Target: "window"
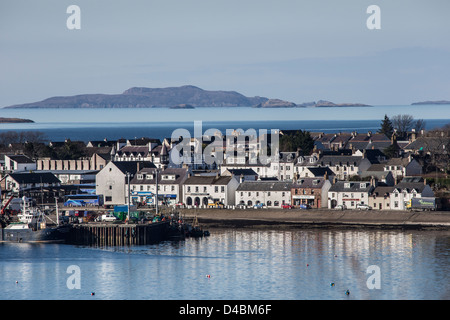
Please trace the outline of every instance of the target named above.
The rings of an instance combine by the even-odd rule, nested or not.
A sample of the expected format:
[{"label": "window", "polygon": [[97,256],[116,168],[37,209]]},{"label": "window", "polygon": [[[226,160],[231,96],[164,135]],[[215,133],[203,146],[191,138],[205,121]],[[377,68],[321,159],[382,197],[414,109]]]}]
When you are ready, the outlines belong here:
[{"label": "window", "polygon": [[189,192],[191,192],[191,187],[189,185],[187,188],[188,193]]},{"label": "window", "polygon": [[197,185],[195,188],[195,192],[199,192],[199,187]]},{"label": "window", "polygon": [[108,202],[112,201],[112,197],[110,196],[106,196],[105,199],[105,201],[109,201]]},{"label": "window", "polygon": [[109,188],[109,190],[112,190],[112,185],[110,185]]},{"label": "window", "polygon": [[221,186],[221,192],[225,192],[225,187],[223,186]]},{"label": "window", "polygon": [[256,192],[256,196],[258,197],[259,196],[259,192]]},{"label": "window", "polygon": [[207,192],[207,188],[205,185],[203,188],[203,192],[206,193]]},{"label": "window", "polygon": [[215,186],[214,192],[217,193],[218,193],[218,186]]}]

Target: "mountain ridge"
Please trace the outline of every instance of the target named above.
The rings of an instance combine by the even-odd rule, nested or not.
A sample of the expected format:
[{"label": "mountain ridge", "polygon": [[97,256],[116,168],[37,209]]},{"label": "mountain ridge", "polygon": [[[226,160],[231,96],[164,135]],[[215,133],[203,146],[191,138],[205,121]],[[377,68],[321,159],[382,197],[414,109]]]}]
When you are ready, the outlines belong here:
[{"label": "mountain ridge", "polygon": [[187,105],[193,108],[212,107],[245,107],[268,108],[318,107],[369,106],[361,104],[337,104],[323,100],[300,104],[279,99],[271,99],[259,96],[252,97],[248,97],[236,91],[224,91],[220,90],[212,91],[202,89],[192,85],[184,85],[186,86],[161,88],[136,87],[132,87],[124,91],[120,94],[84,94],[69,96],[55,96],[36,102],[12,105],[3,108],[172,108]]}]

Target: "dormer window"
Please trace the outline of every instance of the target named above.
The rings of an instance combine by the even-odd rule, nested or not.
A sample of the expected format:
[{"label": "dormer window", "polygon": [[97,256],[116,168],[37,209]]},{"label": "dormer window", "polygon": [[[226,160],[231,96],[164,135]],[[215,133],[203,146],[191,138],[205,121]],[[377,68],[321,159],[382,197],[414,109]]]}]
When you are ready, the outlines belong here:
[{"label": "dormer window", "polygon": [[153,174],[146,174],[146,179],[148,180],[152,180],[153,178]]},{"label": "dormer window", "polygon": [[344,182],[344,188],[351,188],[351,183],[346,182],[345,184]]},{"label": "dormer window", "polygon": [[362,189],[367,187],[367,184],[365,183],[360,183],[360,188]]},{"label": "dormer window", "polygon": [[137,174],[137,180],[143,180],[143,174]]}]

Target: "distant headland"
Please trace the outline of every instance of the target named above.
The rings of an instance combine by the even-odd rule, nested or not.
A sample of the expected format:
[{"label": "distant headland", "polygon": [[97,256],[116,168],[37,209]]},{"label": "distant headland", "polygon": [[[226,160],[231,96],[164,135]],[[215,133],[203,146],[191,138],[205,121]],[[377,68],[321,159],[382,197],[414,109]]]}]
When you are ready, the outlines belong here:
[{"label": "distant headland", "polygon": [[84,94],[72,96],[58,96],[49,98],[41,101],[29,103],[12,105],[3,108],[159,108],[182,109],[190,109],[206,107],[244,107],[267,108],[292,108],[315,107],[369,107],[369,105],[354,103],[348,103],[336,104],[332,102],[323,100],[299,104],[279,99],[271,99],[264,97],[257,96],[253,97],[247,97],[235,91],[209,91],[190,85],[185,86],[162,88],[156,88],[134,87],[126,90],[120,94]]},{"label": "distant headland", "polygon": [[450,106],[450,101],[446,100],[441,100],[437,101],[431,101],[415,102],[410,105],[445,105],[449,104]]},{"label": "distant headland", "polygon": [[11,118],[0,117],[0,123],[34,123],[34,121],[29,119]]}]

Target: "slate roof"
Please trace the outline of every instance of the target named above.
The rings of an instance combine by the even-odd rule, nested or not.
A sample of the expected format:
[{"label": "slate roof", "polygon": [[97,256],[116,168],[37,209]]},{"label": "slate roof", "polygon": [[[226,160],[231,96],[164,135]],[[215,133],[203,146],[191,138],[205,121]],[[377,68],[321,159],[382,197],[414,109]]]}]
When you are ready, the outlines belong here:
[{"label": "slate roof", "polygon": [[340,165],[338,166],[344,165],[348,165],[346,166],[352,165],[359,166],[360,162],[362,161],[363,157],[359,156],[355,156],[335,155],[331,156],[325,155],[319,159],[318,163],[321,165],[333,166]]},{"label": "slate roof", "polygon": [[321,189],[325,182],[325,179],[321,178],[299,178],[292,186],[292,188],[317,188]]},{"label": "slate roof", "polygon": [[[158,184],[180,184],[187,174],[187,170],[183,168],[168,168],[163,171],[158,173]],[[156,184],[156,168],[144,168],[137,173],[130,182],[130,184]],[[163,179],[163,175],[175,175],[175,180],[167,180]],[[154,179],[147,179],[147,174],[152,174]],[[143,174],[143,179],[138,179],[137,176],[139,174]]]},{"label": "slate roof", "polygon": [[114,161],[112,162],[122,173],[126,174],[127,171],[131,174],[135,174],[138,170],[138,165],[139,163],[139,168],[156,168],[156,167],[152,162],[146,161]]},{"label": "slate roof", "polygon": [[18,163],[34,163],[36,162],[24,155],[8,155],[8,157],[12,160],[17,162]]},{"label": "slate roof", "polygon": [[237,191],[290,191],[292,187],[293,183],[292,182],[276,181],[243,181],[245,182],[241,183],[237,189]]},{"label": "slate roof", "polygon": [[62,182],[53,174],[49,172],[34,172],[30,173],[28,172],[26,173],[13,173],[9,174],[10,177],[20,184],[30,184],[34,183],[38,184],[43,183],[49,184],[56,183],[58,184]]},{"label": "slate roof", "polygon": [[192,176],[186,179],[187,180],[183,183],[186,185],[228,185],[228,184],[233,177],[229,176],[220,176],[214,175],[216,176]]},{"label": "slate roof", "polygon": [[[334,184],[333,184],[329,190],[329,192],[368,192],[374,187],[367,181],[338,181]],[[346,183],[350,183],[350,188],[345,187]],[[364,183],[364,187],[362,189],[361,186],[362,183]]]}]

